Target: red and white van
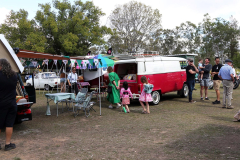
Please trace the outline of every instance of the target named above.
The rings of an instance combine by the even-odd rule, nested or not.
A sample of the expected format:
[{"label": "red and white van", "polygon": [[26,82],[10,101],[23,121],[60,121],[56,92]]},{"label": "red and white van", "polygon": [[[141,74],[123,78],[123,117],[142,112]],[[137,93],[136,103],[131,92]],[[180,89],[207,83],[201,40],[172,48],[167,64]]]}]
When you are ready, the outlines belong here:
[{"label": "red and white van", "polygon": [[160,101],[161,95],[169,92],[178,91],[178,94],[183,97],[187,97],[188,93],[188,88],[186,82],[186,69],[181,68],[181,63],[187,60],[183,58],[173,57],[166,57],[158,56],[156,57],[149,57],[135,58],[126,60],[122,60],[116,61],[114,67],[114,71],[119,75],[121,84],[125,81],[127,81],[130,88],[133,94],[134,99],[138,99],[140,95],[143,88],[143,84],[141,82],[141,77],[146,76],[149,83],[153,84],[154,86],[152,94],[153,100],[153,104],[158,104]]}]

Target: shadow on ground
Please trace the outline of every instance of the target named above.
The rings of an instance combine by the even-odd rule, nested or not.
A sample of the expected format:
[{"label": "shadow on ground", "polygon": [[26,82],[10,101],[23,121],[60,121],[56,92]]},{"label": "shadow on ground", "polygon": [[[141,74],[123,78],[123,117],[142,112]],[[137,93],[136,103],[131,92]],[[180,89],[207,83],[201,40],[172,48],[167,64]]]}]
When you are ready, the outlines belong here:
[{"label": "shadow on ground", "polygon": [[[214,159],[240,159],[239,150],[240,145],[239,142],[240,129],[238,128],[221,125],[211,124],[209,124],[190,133],[183,137],[181,139],[174,142],[165,146],[165,148],[167,153],[172,155],[174,160],[175,159],[208,159],[214,157],[216,158]],[[223,118],[217,117],[214,118],[218,119],[222,119]],[[228,118],[225,120],[229,120]]]}]

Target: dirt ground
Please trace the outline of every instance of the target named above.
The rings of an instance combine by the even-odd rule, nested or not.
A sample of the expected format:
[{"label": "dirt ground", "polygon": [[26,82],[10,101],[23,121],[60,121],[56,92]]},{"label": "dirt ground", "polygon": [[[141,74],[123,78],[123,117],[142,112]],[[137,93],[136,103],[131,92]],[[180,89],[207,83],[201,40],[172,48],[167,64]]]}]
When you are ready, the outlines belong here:
[{"label": "dirt ground", "polygon": [[[193,94],[193,98],[198,102],[194,104],[187,103],[187,98],[181,98],[174,92],[162,96],[159,105],[154,106],[150,106],[151,114],[141,114],[142,109],[139,103],[135,102],[130,105],[131,113],[127,114],[118,109],[107,109],[108,103],[103,100],[102,107],[102,116],[99,116],[99,107],[97,103],[94,107],[95,111],[87,119],[82,111],[75,119],[72,111],[68,111],[64,105],[64,112],[61,114],[61,104],[59,111],[59,117],[56,116],[56,105],[51,101],[51,116],[45,116],[46,108],[46,98],[36,90],[37,99],[37,103],[32,106],[33,120],[25,122],[14,126],[14,133],[11,141],[16,144],[17,148],[9,151],[0,150],[0,160],[30,160],[39,159],[44,160],[67,159],[71,160],[86,159],[158,159],[162,160],[169,159],[212,159],[240,159],[239,143],[240,139],[240,122],[233,122],[233,117],[239,109],[240,98],[240,89],[234,90],[233,99],[232,103],[235,109],[222,109],[220,105],[212,105],[212,101],[215,101],[215,91],[211,90],[209,92],[210,101],[200,101],[199,90],[199,84],[196,85],[198,89]],[[2,146],[4,145],[5,133],[0,133],[0,142]],[[222,96],[222,87],[221,89],[221,98]]]}]

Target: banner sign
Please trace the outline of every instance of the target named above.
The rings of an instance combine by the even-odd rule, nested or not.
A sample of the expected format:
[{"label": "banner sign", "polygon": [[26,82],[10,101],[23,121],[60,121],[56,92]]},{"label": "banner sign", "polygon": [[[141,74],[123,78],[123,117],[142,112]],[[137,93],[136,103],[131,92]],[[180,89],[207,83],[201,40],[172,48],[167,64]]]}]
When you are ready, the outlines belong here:
[{"label": "banner sign", "polygon": [[32,61],[33,66],[36,67],[37,67],[37,61]]},{"label": "banner sign", "polygon": [[82,69],[86,69],[87,68],[87,64],[89,64],[89,61],[87,60],[83,60],[82,63]]},{"label": "banner sign", "polygon": [[71,65],[71,67],[74,67],[75,65],[76,60],[74,59],[70,59]]},{"label": "banner sign", "polygon": [[42,61],[47,65],[48,65],[48,61],[50,60],[46,59]]},{"label": "banner sign", "polygon": [[23,64],[26,60],[21,58],[19,59],[22,65],[23,65]]},{"label": "banner sign", "polygon": [[98,59],[94,59],[94,64],[96,68],[98,68],[99,62],[99,60]]},{"label": "banner sign", "polygon": [[54,64],[57,65],[57,60],[54,60]]},{"label": "banner sign", "polygon": [[69,60],[62,60],[62,62],[66,65],[68,61]]}]

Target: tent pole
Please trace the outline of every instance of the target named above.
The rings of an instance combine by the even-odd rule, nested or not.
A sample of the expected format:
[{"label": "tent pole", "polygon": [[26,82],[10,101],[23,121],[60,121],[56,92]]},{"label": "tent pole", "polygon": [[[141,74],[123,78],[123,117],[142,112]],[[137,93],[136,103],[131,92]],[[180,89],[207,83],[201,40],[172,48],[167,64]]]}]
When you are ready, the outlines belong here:
[{"label": "tent pole", "polygon": [[[58,65],[57,67],[58,63],[58,59],[56,64],[57,74],[58,72]],[[57,79],[57,94],[58,92],[58,77]],[[59,76],[59,78],[60,78],[60,77]]]},{"label": "tent pole", "polygon": [[65,85],[64,83],[65,87],[65,94],[67,90],[66,89],[66,85],[67,81],[66,76],[67,72],[66,71],[66,63],[65,66]]},{"label": "tent pole", "polygon": [[[49,92],[49,74],[48,76],[48,94]],[[48,62],[47,69],[47,73],[48,71],[48,67],[49,63]]]},{"label": "tent pole", "polygon": [[100,87],[100,69],[102,68],[99,68],[99,98],[100,112],[100,117],[101,115],[101,100]]}]

